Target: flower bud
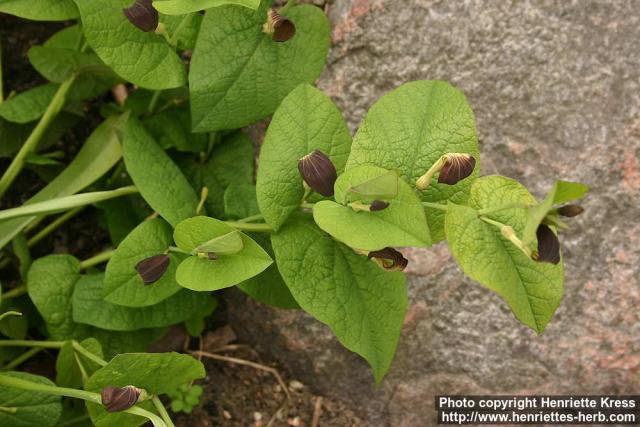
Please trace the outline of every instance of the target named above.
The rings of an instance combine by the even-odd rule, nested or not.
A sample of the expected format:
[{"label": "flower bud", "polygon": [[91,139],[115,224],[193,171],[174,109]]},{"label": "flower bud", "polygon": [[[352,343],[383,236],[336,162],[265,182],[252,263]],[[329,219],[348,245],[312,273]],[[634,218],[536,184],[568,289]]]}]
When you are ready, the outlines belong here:
[{"label": "flower bud", "polygon": [[380,266],[386,270],[391,271],[403,271],[406,267],[408,265],[408,261],[401,253],[394,249],[389,247],[387,247],[381,250],[369,252],[367,257],[375,262]]},{"label": "flower bud", "polygon": [[127,8],[123,9],[123,12],[126,17],[131,23],[144,32],[154,32],[158,25],[159,19],[158,11],[152,6],[152,0],[136,0],[133,4]]},{"label": "flower bud", "polygon": [[108,412],[117,412],[125,410],[135,405],[139,398],[141,393],[141,390],[131,385],[123,387],[105,387],[101,392],[101,400],[103,405]]},{"label": "flower bud", "polygon": [[535,260],[541,262],[548,262],[554,264],[558,264],[560,260],[560,246],[558,238],[554,232],[547,225],[541,224],[537,229],[536,233],[538,242],[537,253],[534,257]]},{"label": "flower bud", "polygon": [[574,217],[584,212],[584,208],[583,208],[579,205],[572,204],[570,205],[566,205],[561,207],[557,209],[558,214],[565,217]]},{"label": "flower bud", "polygon": [[450,185],[454,185],[463,179],[468,177],[473,171],[476,162],[474,157],[468,154],[460,153],[452,153],[447,156],[438,178],[438,183],[442,183]]},{"label": "flower bud", "polygon": [[266,32],[271,35],[272,39],[277,42],[285,42],[293,38],[296,32],[296,28],[294,23],[286,17],[278,14],[273,8],[268,11],[268,20],[266,26]]},{"label": "flower bud", "polygon": [[298,161],[298,168],[301,175],[306,184],[314,191],[326,197],[334,195],[334,184],[337,178],[337,173],[335,167],[327,155],[318,150],[315,150]]},{"label": "flower bud", "polygon": [[380,211],[386,209],[390,204],[381,200],[374,200],[373,202],[372,200],[370,207],[370,211],[374,212],[375,211]]},{"label": "flower bud", "polygon": [[154,283],[162,277],[166,271],[169,265],[170,259],[167,254],[159,254],[145,259],[139,262],[135,267],[136,270],[142,279],[144,284],[147,285]]}]

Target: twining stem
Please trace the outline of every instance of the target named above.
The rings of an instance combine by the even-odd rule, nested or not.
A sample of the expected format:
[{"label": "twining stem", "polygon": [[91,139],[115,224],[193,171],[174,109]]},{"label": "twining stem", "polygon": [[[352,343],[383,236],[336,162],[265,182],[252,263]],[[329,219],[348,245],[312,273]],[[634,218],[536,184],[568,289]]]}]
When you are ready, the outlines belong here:
[{"label": "twining stem", "polygon": [[201,190],[200,199],[196,209],[196,215],[199,215],[203,208],[206,201],[208,197],[208,193],[209,193],[208,187],[204,186],[203,186]]},{"label": "twining stem", "polygon": [[527,204],[515,202],[516,203],[511,203],[503,205],[492,207],[487,208],[478,210],[478,216],[487,215],[496,212],[509,209],[525,209],[531,206]]},{"label": "twining stem", "polygon": [[0,180],[0,199],[13,182],[21,170],[24,165],[27,155],[33,152],[50,124],[64,106],[67,94],[76,78],[76,74],[74,73],[64,81],[59,87],[40,120],[14,158]]},{"label": "twining stem", "polygon": [[87,259],[80,262],[80,269],[86,269],[92,267],[101,263],[109,260],[115,251],[114,249],[110,249],[102,252],[92,257]]},{"label": "twining stem", "polygon": [[267,232],[271,232],[273,231],[272,227],[268,224],[263,224],[245,223],[237,221],[225,221],[226,224],[239,230],[246,231]]},{"label": "twining stem", "polygon": [[84,193],[47,200],[42,202],[25,205],[0,211],[0,220],[4,220],[18,217],[49,214],[62,212],[72,208],[83,206],[138,192],[135,186],[126,186],[113,190]]},{"label": "twining stem", "polygon": [[13,316],[22,316],[22,313],[17,311],[7,311],[3,313],[0,313],[0,321],[6,317]]},{"label": "twining stem", "polygon": [[261,220],[264,219],[263,215],[259,214],[258,214],[247,217],[243,218],[244,219],[240,219],[236,222],[245,223]]},{"label": "twining stem", "polygon": [[85,208],[85,206],[81,206],[70,210],[66,212],[62,215],[57,218],[29,239],[27,243],[29,247],[33,247],[35,245],[66,222],[68,220]]},{"label": "twining stem", "polygon": [[39,347],[33,347],[20,355],[2,367],[1,371],[9,371],[14,369],[44,349],[45,348]]},{"label": "twining stem", "polygon": [[8,407],[0,406],[0,412],[11,413],[9,414],[14,414],[17,412],[18,408],[16,407]]},{"label": "twining stem", "polygon": [[170,417],[161,401],[158,396],[154,395],[152,398],[152,401],[154,405],[158,411],[163,420],[167,426],[168,427],[175,427]]},{"label": "twining stem", "polygon": [[313,209],[315,204],[313,203],[304,202],[300,204],[302,208]]},{"label": "twining stem", "polygon": [[[36,392],[44,393],[54,395],[76,398],[102,405],[100,394],[83,390],[53,386],[37,383],[6,375],[0,373],[0,385]],[[124,412],[144,417],[148,419],[153,423],[154,427],[168,427],[162,419],[155,414],[151,412],[135,406],[123,411]]]},{"label": "twining stem", "polygon": [[438,203],[428,202],[422,202],[422,205],[427,208],[437,209],[438,210],[444,211],[446,212],[448,210],[446,205]]},{"label": "twining stem", "polygon": [[0,105],[3,101],[3,82],[2,63],[2,48],[1,39],[0,42]]},{"label": "twining stem", "polygon": [[150,102],[148,108],[147,115],[152,115],[154,112],[160,97],[162,90],[158,90],[153,92],[153,94]]}]

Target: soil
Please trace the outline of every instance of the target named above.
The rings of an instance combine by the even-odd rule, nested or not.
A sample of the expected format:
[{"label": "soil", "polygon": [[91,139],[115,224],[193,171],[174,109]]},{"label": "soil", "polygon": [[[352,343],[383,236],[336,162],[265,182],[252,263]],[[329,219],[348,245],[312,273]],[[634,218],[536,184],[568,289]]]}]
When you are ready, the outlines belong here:
[{"label": "soil", "polygon": [[[178,427],[218,426],[233,427],[252,426],[256,427],[267,426],[272,416],[278,413],[271,425],[276,426],[312,426],[343,427],[364,425],[354,413],[338,401],[315,395],[312,384],[304,384],[283,374],[283,380],[290,392],[291,400],[279,413],[280,407],[286,396],[282,387],[272,373],[250,367],[228,362],[203,359],[207,372],[206,379],[198,382],[205,389],[201,399],[202,405],[194,409],[191,414],[175,414],[173,418]],[[31,46],[44,42],[49,36],[70,23],[43,23],[24,20],[0,13],[0,41],[2,45],[2,66],[5,95],[13,91],[17,93],[46,82],[29,64],[26,53]],[[83,260],[109,246],[109,234],[99,226],[99,211],[94,208],[87,208],[32,249],[33,259],[51,253],[69,253]],[[71,159],[100,119],[96,105],[88,103],[86,118],[61,138],[55,149],[64,151],[66,160]],[[24,170],[0,204],[0,208],[18,206],[46,184],[34,171]],[[21,369],[54,378],[55,352],[45,351],[24,364]],[[217,354],[244,359],[283,371],[283,367],[239,342],[234,342],[241,350]],[[227,322],[223,303],[208,322],[208,329],[214,331]],[[4,269],[3,274],[3,286],[7,290],[20,283],[16,269]],[[249,132],[256,143],[262,139],[265,126],[261,126]],[[0,170],[6,168],[9,159],[0,159]],[[164,343],[163,351],[169,350]]]}]

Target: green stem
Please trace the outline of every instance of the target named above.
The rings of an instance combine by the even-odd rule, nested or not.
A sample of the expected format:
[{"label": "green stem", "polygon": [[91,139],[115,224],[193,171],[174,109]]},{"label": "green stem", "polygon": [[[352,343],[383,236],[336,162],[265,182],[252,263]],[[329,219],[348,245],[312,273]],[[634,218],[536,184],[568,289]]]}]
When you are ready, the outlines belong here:
[{"label": "green stem", "polygon": [[29,239],[27,243],[29,247],[32,247],[58,228],[71,218],[84,209],[84,206],[80,206],[66,212],[62,215],[57,218],[41,230],[35,235]]},{"label": "green stem", "polygon": [[509,209],[527,209],[530,205],[523,203],[519,203],[516,202],[512,203],[478,210],[478,216],[487,215],[496,212]]},{"label": "green stem", "polygon": [[25,285],[21,285],[17,287],[10,290],[5,293],[2,293],[2,299],[4,300],[17,297],[24,294],[28,291],[27,290]]},{"label": "green stem", "polygon": [[3,101],[3,82],[2,63],[2,48],[1,39],[0,42],[0,105]]},{"label": "green stem", "polygon": [[281,8],[278,12],[279,14],[284,15],[293,7],[296,5],[296,0],[288,0],[287,4]]},{"label": "green stem", "polygon": [[64,106],[67,94],[77,76],[73,74],[63,82],[59,87],[40,120],[18,152],[5,172],[0,180],[0,199],[13,182],[21,170],[24,165],[26,156],[34,151],[48,127],[53,120]]},{"label": "green stem", "polygon": [[28,350],[17,357],[10,362],[3,366],[1,370],[4,371],[9,371],[14,369],[44,349],[45,348],[39,347],[35,347]]},{"label": "green stem", "polygon": [[[60,387],[37,383],[6,375],[0,374],[0,385],[36,392],[44,393],[61,396],[76,398],[102,405],[100,394],[83,390]],[[161,418],[151,412],[145,410],[136,406],[134,406],[123,411],[124,412],[141,416],[149,419],[155,427],[167,427]]]},{"label": "green stem", "polygon": [[92,353],[85,348],[77,341],[73,340],[72,345],[75,351],[81,354],[88,359],[99,365],[103,367],[109,363],[97,356]]},{"label": "green stem", "polygon": [[84,260],[80,262],[80,269],[83,270],[94,266],[109,260],[115,251],[114,249],[109,249],[98,254],[88,259]]},{"label": "green stem", "polygon": [[170,417],[161,401],[158,396],[154,395],[152,398],[152,401],[154,405],[155,406],[167,427],[175,427]]},{"label": "green stem", "polygon": [[25,340],[0,340],[0,347],[35,347],[56,349],[60,349],[65,343],[65,341],[47,341]]},{"label": "green stem", "polygon": [[301,208],[313,209],[315,204],[314,203],[310,203],[304,202],[301,204]]},{"label": "green stem", "polygon": [[20,312],[16,311],[7,311],[5,312],[0,314],[0,321],[6,317],[11,316],[20,316],[24,315]]},{"label": "green stem", "polygon": [[16,407],[8,407],[0,406],[0,412],[11,413],[9,414],[14,414],[16,413],[18,408]]},{"label": "green stem", "polygon": [[168,252],[172,252],[184,254],[190,255],[190,253],[179,248],[175,246],[169,246],[167,250]]},{"label": "green stem", "polygon": [[225,221],[226,224],[239,230],[245,231],[266,232],[272,232],[273,230],[271,226],[267,224],[258,224],[246,223],[234,221]]},{"label": "green stem", "polygon": [[174,47],[177,47],[178,37],[180,33],[191,21],[195,15],[195,14],[191,13],[184,16],[176,29],[169,39],[169,44]]},{"label": "green stem", "polygon": [[148,116],[153,114],[154,112],[159,99],[162,91],[160,90],[156,90],[153,94],[152,98],[149,104],[147,114]]},{"label": "green stem", "polygon": [[252,216],[251,216],[243,218],[244,219],[240,219],[236,222],[245,223],[246,223],[264,219],[263,215],[259,214],[257,214]]},{"label": "green stem", "polygon": [[0,211],[0,220],[5,220],[18,217],[49,214],[61,212],[65,211],[69,209],[87,205],[138,192],[135,186],[126,186],[114,190],[93,192],[84,193],[52,199],[41,202],[20,206],[21,207],[7,209]]},{"label": "green stem", "polygon": [[447,212],[447,206],[439,203],[426,202],[422,202],[422,205],[427,208],[430,208],[439,210]]},{"label": "green stem", "polygon": [[203,186],[201,190],[201,193],[199,202],[196,209],[196,215],[199,215],[202,210],[207,199],[209,191],[207,186]]}]

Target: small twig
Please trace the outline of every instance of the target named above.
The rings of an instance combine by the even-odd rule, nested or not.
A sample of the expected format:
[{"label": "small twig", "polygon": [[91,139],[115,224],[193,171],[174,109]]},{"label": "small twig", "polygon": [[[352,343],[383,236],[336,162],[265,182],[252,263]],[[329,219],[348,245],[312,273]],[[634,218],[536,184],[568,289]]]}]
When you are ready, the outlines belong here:
[{"label": "small twig", "polygon": [[322,404],[323,398],[322,396],[318,396],[315,401],[314,410],[311,427],[317,427],[319,426],[319,422],[322,412]]},{"label": "small twig", "polygon": [[275,378],[285,393],[286,397],[277,410],[271,417],[266,427],[272,426],[277,417],[292,400],[287,386],[278,371],[274,368],[251,361],[238,358],[225,356],[202,351],[191,351],[190,353],[194,355],[200,355],[212,359],[229,363],[233,363],[254,368],[255,369],[271,373]]}]

